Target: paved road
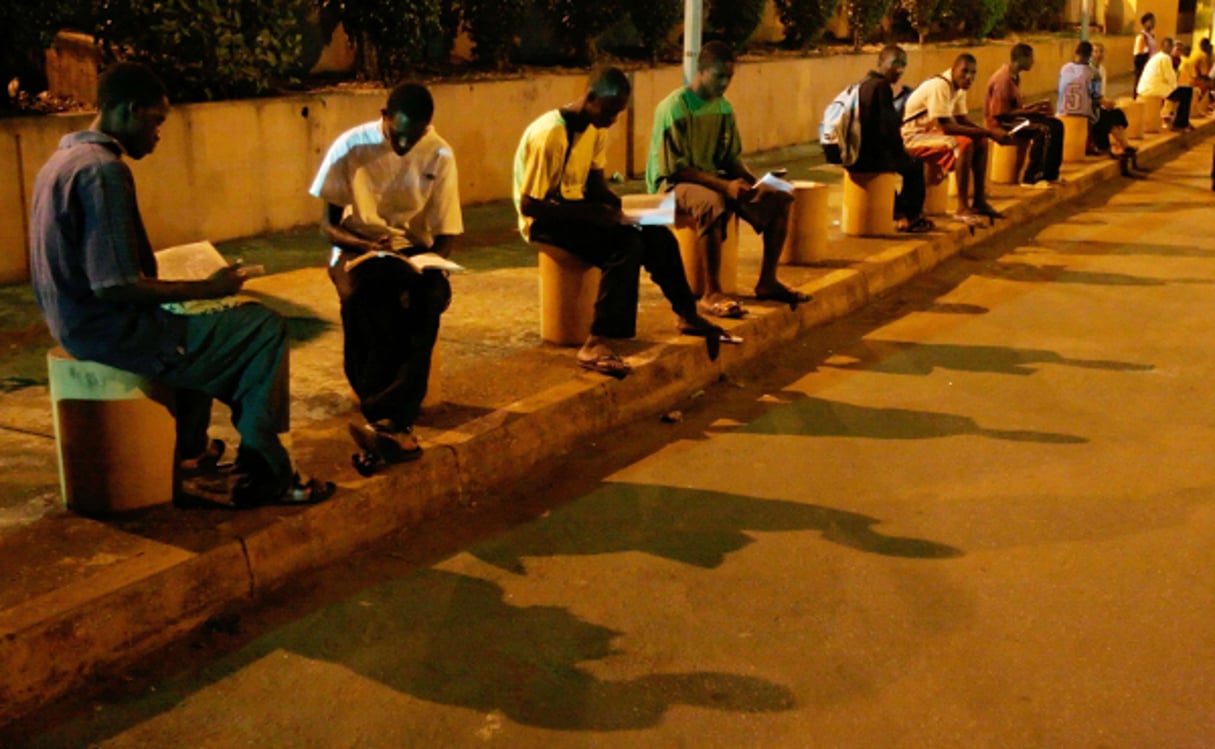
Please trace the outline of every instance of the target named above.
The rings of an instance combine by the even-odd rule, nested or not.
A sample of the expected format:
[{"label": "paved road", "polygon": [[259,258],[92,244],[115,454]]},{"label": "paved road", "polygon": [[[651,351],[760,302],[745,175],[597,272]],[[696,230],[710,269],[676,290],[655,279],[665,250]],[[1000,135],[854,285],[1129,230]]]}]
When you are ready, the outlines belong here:
[{"label": "paved road", "polygon": [[945,266],[864,313],[795,343],[761,372],[719,385],[688,403],[678,423],[651,422],[580,448],[583,457],[460,516],[433,524],[283,591],[263,608],[223,622],[83,701],[42,716],[36,746],[179,747],[1010,747],[1215,747],[1215,387],[1214,236],[1207,146],[1159,169],[1150,182],[1112,184],[1079,207]]}]

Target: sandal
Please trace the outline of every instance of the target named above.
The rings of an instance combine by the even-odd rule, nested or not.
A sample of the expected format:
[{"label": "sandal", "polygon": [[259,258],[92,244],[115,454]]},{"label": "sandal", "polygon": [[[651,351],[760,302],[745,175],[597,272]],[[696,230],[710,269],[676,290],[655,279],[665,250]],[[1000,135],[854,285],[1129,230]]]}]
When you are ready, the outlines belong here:
[{"label": "sandal", "polygon": [[925,217],[921,217],[912,221],[904,219],[902,224],[898,227],[898,231],[906,233],[924,233],[933,231],[936,228],[934,222]]},{"label": "sandal", "polygon": [[1004,214],[1003,214],[988,203],[984,202],[974,205],[973,208],[974,212],[978,214],[994,220],[1004,218]]},{"label": "sandal", "polygon": [[587,359],[579,358],[577,363],[584,369],[618,379],[622,379],[631,372],[631,367],[620,357],[614,353],[605,353]]},{"label": "sandal", "polygon": [[274,505],[283,506],[316,504],[329,498],[336,492],[336,485],[332,482],[321,481],[314,478],[304,481],[296,472],[285,487],[270,480],[256,478],[246,475],[237,480],[232,492],[232,503],[239,509],[249,509]]},{"label": "sandal", "polygon": [[182,478],[189,478],[216,473],[220,470],[219,462],[225,451],[226,445],[222,439],[211,439],[202,453],[197,456],[180,461],[179,467]]},{"label": "sandal", "polygon": [[397,429],[389,420],[382,420],[371,424],[348,424],[348,431],[355,443],[366,453],[377,457],[384,463],[392,464],[412,461],[421,457],[423,450],[412,433],[412,428]]},{"label": "sandal", "polygon": [[701,301],[698,305],[699,309],[702,313],[725,319],[739,319],[745,316],[747,312],[743,305],[736,300],[729,297],[724,296],[714,301]]},{"label": "sandal", "polygon": [[755,298],[761,301],[773,301],[787,304],[795,310],[798,304],[810,301],[812,296],[784,286],[780,286],[775,289],[762,292],[756,289]]}]

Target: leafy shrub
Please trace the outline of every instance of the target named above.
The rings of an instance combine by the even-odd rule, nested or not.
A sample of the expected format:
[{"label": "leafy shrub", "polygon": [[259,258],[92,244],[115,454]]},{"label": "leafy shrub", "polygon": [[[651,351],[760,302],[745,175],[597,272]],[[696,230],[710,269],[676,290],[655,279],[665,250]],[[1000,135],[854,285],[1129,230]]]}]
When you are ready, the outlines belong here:
[{"label": "leafy shrub", "polygon": [[683,17],[683,0],[624,0],[624,6],[642,42],[643,46],[651,61],[656,62],[669,45],[672,30],[679,24]]},{"label": "leafy shrub", "polygon": [[597,56],[596,38],[611,26],[626,19],[627,14],[622,0],[547,0],[547,8],[557,22],[560,43],[566,53],[579,63],[592,63]]},{"label": "leafy shrub", "polygon": [[304,52],[302,26],[312,5],[306,0],[104,0],[98,4],[95,35],[106,58],[142,61],[150,66],[164,79],[175,101],[205,100],[266,94],[281,80],[299,74]]},{"label": "leafy shrub", "polygon": [[[858,49],[869,36],[881,23],[889,13],[893,4],[893,0],[848,0],[848,16],[849,26],[853,34],[854,46]],[[980,0],[971,0],[976,2]]]},{"label": "leafy shrub", "polygon": [[982,40],[988,36],[1004,17],[1009,5],[1009,0],[949,0],[948,16],[955,21],[963,25],[968,36],[975,40]]},{"label": "leafy shrub", "polygon": [[[0,26],[0,88],[5,87],[14,78],[19,78],[23,89],[36,92],[43,90],[46,82],[44,50],[49,46],[60,28],[66,25],[88,28],[89,7],[87,0],[0,0],[0,17],[5,21]],[[7,101],[7,96],[0,92],[0,102]]]},{"label": "leafy shrub", "polygon": [[1019,31],[1028,31],[1048,29],[1054,28],[1062,17],[1067,0],[1009,0],[1007,11],[1003,18],[1003,25],[1009,29]]},{"label": "leafy shrub", "polygon": [[[432,46],[432,41],[443,36],[440,0],[322,0],[325,5],[334,9],[350,37],[358,46],[358,67],[366,77],[393,82],[417,63],[427,58]],[[272,2],[297,2],[301,0],[272,0]]]},{"label": "leafy shrub", "polygon": [[945,6],[946,0],[900,0],[901,7],[906,11],[909,22],[918,34],[920,44],[923,44],[934,24],[941,19]]},{"label": "leafy shrub", "polygon": [[517,38],[530,5],[530,0],[461,0],[463,20],[474,45],[474,54],[479,63],[492,66],[500,70],[506,67],[517,44]]},{"label": "leafy shrub", "polygon": [[785,41],[787,45],[803,49],[816,41],[834,14],[839,0],[775,0],[775,6],[785,32]]},{"label": "leafy shrub", "polygon": [[750,38],[761,21],[767,0],[706,0],[707,11],[706,28],[719,38],[732,46],[736,51],[741,49]]}]

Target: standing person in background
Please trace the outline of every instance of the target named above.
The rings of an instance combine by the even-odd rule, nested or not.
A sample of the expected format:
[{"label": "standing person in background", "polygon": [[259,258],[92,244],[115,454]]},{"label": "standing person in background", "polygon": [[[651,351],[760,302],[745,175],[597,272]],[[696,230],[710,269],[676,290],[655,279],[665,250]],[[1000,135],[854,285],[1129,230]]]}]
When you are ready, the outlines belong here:
[{"label": "standing person in background", "polygon": [[1158,47],[1154,33],[1156,20],[1154,14],[1148,12],[1140,18],[1141,30],[1135,40],[1133,50],[1134,82],[1133,97],[1138,97],[1139,82],[1147,63],[1151,57],[1157,53]]}]

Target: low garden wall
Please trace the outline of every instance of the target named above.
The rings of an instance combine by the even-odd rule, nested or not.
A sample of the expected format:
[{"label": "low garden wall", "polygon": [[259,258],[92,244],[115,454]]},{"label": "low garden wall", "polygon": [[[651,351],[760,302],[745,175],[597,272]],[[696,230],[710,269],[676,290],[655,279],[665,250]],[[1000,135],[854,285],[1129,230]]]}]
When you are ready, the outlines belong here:
[{"label": "low garden wall", "polygon": [[[142,212],[154,247],[204,239],[221,240],[282,230],[319,221],[321,206],[306,190],[328,146],[341,131],[377,116],[386,96],[384,90],[313,93],[287,97],[182,105],[168,118],[156,154],[133,164]],[[433,84],[436,129],[451,143],[458,160],[462,201],[467,204],[510,198],[513,155],[523,128],[540,113],[575,99],[584,85],[584,75],[554,73],[519,79]],[[874,53],[741,62],[728,95],[737,111],[746,151],[765,150],[814,140],[824,106],[842,89],[859,78],[874,64]],[[91,114],[72,114],[0,120],[0,203],[16,221],[0,223],[0,283],[28,279],[26,230],[33,179],[64,134],[89,126]],[[610,145],[609,170],[636,176],[644,172],[654,105],[682,82],[678,66],[633,70],[634,94],[631,113],[617,122]],[[969,96],[971,107],[981,106],[985,79],[1008,58],[1009,43],[997,42],[971,48],[944,46],[910,50],[906,81],[913,84],[947,69],[958,53],[969,50],[979,59],[979,81]],[[1035,99],[1054,92],[1058,68],[1070,59],[1075,39],[1035,41],[1036,67],[1022,77],[1022,90]],[[1132,37],[1111,37],[1107,42],[1107,67],[1113,77],[1130,71]]]}]

